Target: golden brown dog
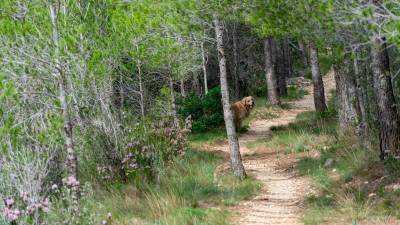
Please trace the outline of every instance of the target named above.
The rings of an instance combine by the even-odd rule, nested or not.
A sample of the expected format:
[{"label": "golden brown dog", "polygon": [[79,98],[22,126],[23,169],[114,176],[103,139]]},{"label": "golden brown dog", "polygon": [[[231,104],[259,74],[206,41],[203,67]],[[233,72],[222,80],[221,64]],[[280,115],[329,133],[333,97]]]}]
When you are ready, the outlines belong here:
[{"label": "golden brown dog", "polygon": [[255,103],[252,96],[248,96],[246,97],[245,97],[231,105],[231,108],[233,115],[235,127],[237,131],[240,129],[242,121],[249,116],[250,112],[250,110],[254,107]]}]

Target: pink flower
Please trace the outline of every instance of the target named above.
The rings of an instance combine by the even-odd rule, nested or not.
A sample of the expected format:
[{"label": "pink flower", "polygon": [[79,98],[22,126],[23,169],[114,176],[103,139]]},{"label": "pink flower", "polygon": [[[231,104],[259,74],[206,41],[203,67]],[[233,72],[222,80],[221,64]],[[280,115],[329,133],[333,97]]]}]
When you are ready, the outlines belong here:
[{"label": "pink flower", "polygon": [[14,204],[14,200],[11,198],[7,198],[5,201],[5,205],[8,207],[10,207]]},{"label": "pink flower", "polygon": [[6,219],[10,221],[14,221],[17,220],[20,214],[20,213],[19,209],[15,209],[5,208],[4,211],[4,215]]},{"label": "pink flower", "polygon": [[42,203],[43,207],[48,207],[49,205],[49,200],[50,199],[46,198],[45,199]]},{"label": "pink flower", "polygon": [[28,192],[22,192],[20,196],[24,202],[28,202],[29,200],[30,195],[29,194]]},{"label": "pink flower", "polygon": [[76,179],[74,176],[69,176],[66,181],[66,185],[71,187],[75,187],[79,186],[80,183]]}]

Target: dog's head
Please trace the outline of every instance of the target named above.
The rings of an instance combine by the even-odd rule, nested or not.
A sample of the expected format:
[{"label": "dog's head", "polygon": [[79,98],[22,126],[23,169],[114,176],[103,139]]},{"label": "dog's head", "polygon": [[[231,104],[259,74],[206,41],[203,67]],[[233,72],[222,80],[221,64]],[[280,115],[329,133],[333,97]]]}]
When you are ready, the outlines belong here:
[{"label": "dog's head", "polygon": [[244,97],[242,100],[242,101],[247,109],[252,109],[255,105],[255,103],[252,96],[246,96],[248,97]]}]

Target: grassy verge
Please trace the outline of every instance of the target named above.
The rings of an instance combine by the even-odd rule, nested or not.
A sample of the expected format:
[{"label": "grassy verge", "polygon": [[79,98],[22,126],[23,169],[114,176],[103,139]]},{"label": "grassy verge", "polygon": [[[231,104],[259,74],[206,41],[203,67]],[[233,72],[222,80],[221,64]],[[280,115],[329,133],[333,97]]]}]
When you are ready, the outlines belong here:
[{"label": "grassy verge", "polygon": [[220,128],[218,129],[210,130],[210,131],[202,133],[195,133],[190,135],[189,140],[190,145],[194,148],[197,149],[201,148],[201,146],[205,144],[209,144],[213,143],[217,141],[221,141],[226,139],[227,138],[225,129]]},{"label": "grassy verge", "polygon": [[303,89],[299,89],[298,87],[291,85],[293,86],[288,86],[287,91],[287,95],[282,97],[283,102],[292,101],[298,100],[303,98],[305,94],[306,96],[308,93],[307,91]]},{"label": "grassy verge", "polygon": [[197,224],[208,224],[212,225],[219,224],[229,224],[228,213],[225,206],[237,203],[237,202],[250,196],[260,188],[259,183],[251,178],[240,181],[233,177],[228,175],[221,178],[218,184],[214,181],[214,173],[216,166],[222,163],[222,159],[214,154],[204,152],[189,150],[183,159],[176,159],[170,167],[163,169],[160,180],[159,185],[151,184],[143,185],[139,188],[135,188],[133,185],[116,185],[108,190],[97,190],[96,199],[97,209],[100,215],[112,214],[112,224],[172,224],[176,225]]},{"label": "grassy verge", "polygon": [[246,147],[252,148],[263,147],[275,149],[277,152],[294,153],[321,149],[335,143],[335,138],[336,120],[333,118],[311,112],[305,112],[298,115],[295,123],[291,123],[286,126],[282,126],[272,127],[271,129],[273,133],[270,140],[260,140],[249,143]]},{"label": "grassy verge", "polygon": [[[400,200],[399,171],[399,162],[394,160],[388,160],[386,163],[379,161],[377,151],[368,150],[358,147],[350,142],[344,141],[340,141],[326,150],[322,150],[319,158],[312,158],[308,157],[303,159],[298,163],[297,168],[301,174],[311,176],[315,184],[319,191],[319,194],[308,199],[308,207],[304,219],[305,224],[319,224],[325,222],[333,222],[345,224],[363,224],[367,221],[377,221],[371,224],[398,224],[398,222],[387,222],[390,220],[399,219]],[[327,166],[327,160],[332,161],[331,165]],[[341,215],[339,222],[336,215]]]},{"label": "grassy verge", "polygon": [[325,224],[399,224],[400,214],[400,168],[400,162],[394,159],[383,162],[379,160],[377,147],[368,150],[359,146],[355,138],[349,137],[338,138],[336,131],[336,119],[334,113],[317,114],[312,112],[306,112],[299,115],[295,122],[286,126],[272,127],[273,136],[270,140],[251,143],[248,147],[268,147],[273,148],[280,152],[295,153],[310,151],[310,154],[303,154],[301,159],[297,163],[295,168],[301,175],[308,176],[312,179],[316,194],[308,198],[306,202],[306,209],[303,221],[306,225]]}]

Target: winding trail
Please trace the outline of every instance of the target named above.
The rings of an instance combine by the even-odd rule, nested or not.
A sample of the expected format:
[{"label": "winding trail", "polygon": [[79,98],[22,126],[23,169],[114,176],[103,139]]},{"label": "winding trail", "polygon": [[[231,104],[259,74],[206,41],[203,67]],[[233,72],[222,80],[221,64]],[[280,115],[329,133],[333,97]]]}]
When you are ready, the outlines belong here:
[{"label": "winding trail", "polygon": [[[237,205],[231,208],[233,212],[232,223],[240,225],[262,225],[266,224],[273,225],[296,225],[301,224],[302,210],[302,205],[306,196],[313,193],[309,179],[298,175],[293,171],[293,167],[299,156],[295,154],[284,154],[273,149],[263,148],[250,149],[246,145],[257,140],[269,138],[272,134],[270,130],[272,126],[277,126],[286,125],[294,121],[299,113],[307,111],[314,110],[312,85],[308,84],[305,88],[308,92],[302,99],[291,103],[292,107],[282,112],[279,117],[269,120],[255,120],[251,122],[248,132],[240,136],[239,140],[244,164],[247,173],[259,180],[262,184],[261,190],[251,199],[242,201]],[[334,74],[331,70],[327,75],[323,77],[327,99],[332,91],[335,87]],[[228,144],[225,140],[223,143],[217,143],[207,147],[209,150],[218,151],[229,153],[229,148]],[[218,167],[216,173],[229,169],[229,161]]]}]

